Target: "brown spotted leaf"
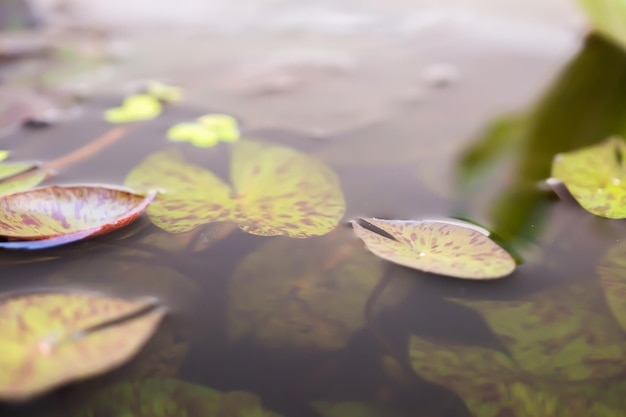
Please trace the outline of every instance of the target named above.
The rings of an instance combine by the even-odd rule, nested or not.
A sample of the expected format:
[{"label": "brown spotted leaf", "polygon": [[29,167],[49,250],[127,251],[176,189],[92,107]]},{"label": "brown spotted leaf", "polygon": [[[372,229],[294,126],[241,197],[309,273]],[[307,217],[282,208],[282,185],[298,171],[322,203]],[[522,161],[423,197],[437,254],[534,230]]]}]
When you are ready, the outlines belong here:
[{"label": "brown spotted leaf", "polygon": [[[106,233],[123,227],[134,221],[145,209],[154,197],[154,193],[147,196],[138,195],[125,190],[96,186],[49,186],[22,192],[0,196],[0,236],[13,241],[39,241],[41,245],[67,243],[72,241]],[[38,247],[36,242],[30,246],[21,242],[3,242],[0,246],[7,247]]]},{"label": "brown spotted leaf", "polygon": [[0,303],[0,398],[7,400],[23,399],[37,395],[65,383],[103,373],[120,365],[135,355],[157,327],[164,314],[164,309],[155,304],[155,299],[143,299],[131,300],[105,297],[97,294],[85,293],[37,293],[4,298]]},{"label": "brown spotted leaf", "polygon": [[518,300],[494,301],[481,301],[452,299],[457,303],[470,307],[482,314],[491,329],[511,353],[519,367],[529,374],[539,377],[563,381],[575,381],[596,380],[619,375],[626,371],[626,364],[622,361],[626,351],[626,344],[621,330],[604,306],[600,289],[592,286],[575,285],[530,295]]},{"label": "brown spotted leaf", "polygon": [[158,190],[162,192],[148,210],[149,217],[158,227],[173,233],[187,232],[207,223],[222,221],[232,221],[248,233],[267,236],[280,235],[299,238],[326,234],[335,228],[345,211],[345,203],[337,175],[322,162],[289,148],[258,141],[244,140],[233,145],[231,168],[232,187],[204,168],[187,163],[179,153],[166,151],[151,155],[130,173],[126,179],[126,185],[141,190]]},{"label": "brown spotted leaf", "polygon": [[515,261],[508,252],[491,240],[485,231],[462,223],[443,221],[407,221],[367,218],[363,220],[389,234],[391,238],[375,232],[355,222],[352,223],[355,233],[363,240],[370,251],[383,259],[405,266],[431,273],[469,279],[491,279],[500,278],[510,274],[516,267]]},{"label": "brown spotted leaf", "polygon": [[265,408],[257,395],[241,391],[235,391],[223,393],[210,388],[174,379],[147,379],[141,381],[121,383],[101,391],[86,400],[81,401],[81,405],[71,410],[64,410],[52,416],[57,417],[89,417],[96,416],[127,417],[259,417],[281,417]]},{"label": "brown spotted leaf", "polygon": [[[250,340],[265,347],[278,349],[322,351],[342,348],[355,331],[365,324],[364,310],[367,298],[384,273],[382,262],[362,249],[360,244],[342,230],[338,230],[323,237],[298,241],[280,239],[267,241],[260,248],[243,259],[229,282],[229,336],[232,341]],[[385,297],[378,302],[377,307],[397,302],[407,290],[393,285],[385,291]]]}]

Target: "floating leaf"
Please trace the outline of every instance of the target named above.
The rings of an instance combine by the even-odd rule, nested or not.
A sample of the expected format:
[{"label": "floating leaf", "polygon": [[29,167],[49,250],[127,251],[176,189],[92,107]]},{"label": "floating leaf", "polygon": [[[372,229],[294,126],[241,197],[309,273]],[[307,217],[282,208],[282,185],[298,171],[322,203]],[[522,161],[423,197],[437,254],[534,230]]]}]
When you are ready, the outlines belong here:
[{"label": "floating leaf", "polygon": [[149,207],[148,214],[155,225],[172,233],[187,232],[207,223],[223,221],[234,221],[243,230],[251,234],[268,236],[281,235],[299,238],[326,234],[335,228],[345,211],[345,203],[338,178],[334,172],[320,161],[289,148],[262,142],[247,140],[234,144],[231,167],[232,189],[211,172],[198,166],[186,163],[180,153],[164,151],[151,155],[127,175],[125,184],[139,190],[158,190],[163,192]]},{"label": "floating leaf", "polygon": [[[107,233],[130,224],[144,211],[155,195],[141,196],[124,190],[95,186],[49,186],[13,194],[0,196],[0,236],[15,240],[34,240],[41,241],[58,238],[63,243],[83,238]],[[72,237],[81,236],[76,239]]]},{"label": "floating leaf", "polygon": [[105,114],[105,119],[110,123],[125,123],[156,118],[162,111],[162,106],[156,98],[147,94],[136,94],[126,98],[121,106],[107,110]]},{"label": "floating leaf", "polygon": [[594,26],[596,31],[626,49],[626,2],[623,0],[578,0],[578,2],[586,13]]},{"label": "floating leaf", "polygon": [[168,130],[168,138],[173,141],[183,142],[187,141],[198,147],[210,147],[214,146],[219,142],[237,142],[240,138],[240,133],[236,119],[231,116],[219,114],[208,114],[198,118],[196,123],[180,123],[175,125]]},{"label": "floating leaf", "polygon": [[626,242],[622,241],[610,248],[596,266],[596,270],[600,278],[600,282],[602,286],[607,303],[617,321],[621,324],[622,329],[626,330]]},{"label": "floating leaf", "polygon": [[43,182],[48,177],[49,173],[42,169],[40,170],[35,170],[31,172],[25,173],[15,178],[11,178],[4,181],[0,182],[0,196],[15,193],[33,188]]},{"label": "floating leaf", "polygon": [[264,408],[258,396],[254,394],[240,391],[235,391],[224,393],[202,386],[174,379],[148,379],[142,381],[122,383],[101,391],[86,401],[84,405],[74,410],[64,410],[54,417],[89,417],[97,415],[116,417],[153,417],[157,416],[206,417],[281,417]]},{"label": "floating leaf", "polygon": [[151,81],[147,83],[146,89],[146,93],[164,102],[175,102],[180,100],[182,95],[182,90],[178,87],[172,86],[155,81]]},{"label": "floating leaf", "polygon": [[603,306],[602,293],[598,287],[572,285],[528,296],[518,300],[496,301],[482,301],[451,299],[457,303],[470,307],[482,314],[488,325],[511,353],[520,369],[533,376],[563,381],[576,381],[595,380],[619,375],[626,371],[626,365],[622,362],[626,351],[626,344],[620,328]]},{"label": "floating leaf", "polygon": [[0,150],[0,161],[2,161],[6,160],[9,156],[9,151],[5,150]]},{"label": "floating leaf", "polygon": [[461,223],[442,221],[413,221],[383,220],[366,217],[365,221],[389,234],[393,239],[367,229],[356,222],[352,223],[355,232],[365,243],[368,249],[376,255],[386,260],[408,267],[428,272],[460,278],[477,279],[491,279],[500,278],[510,274],[515,268],[515,261],[508,252],[489,239],[488,232]]},{"label": "floating leaf", "polygon": [[10,164],[6,163],[2,163],[0,166],[0,181],[7,179],[30,170],[36,167],[36,164],[26,163],[12,163]]},{"label": "floating leaf", "polygon": [[38,293],[6,298],[0,302],[0,386],[0,398],[7,400],[23,399],[40,394],[61,384],[99,374],[115,368],[133,357],[154,331],[164,315],[164,310],[155,306],[155,299],[131,300],[110,298],[94,294],[68,293]]},{"label": "floating leaf", "polygon": [[555,180],[561,181],[572,195],[584,209],[595,215],[608,218],[626,218],[626,160],[626,142],[620,138],[611,138],[599,144],[563,154],[557,154],[553,161],[551,177]]},{"label": "floating leaf", "polygon": [[[293,242],[287,239],[270,240],[242,260],[229,282],[229,335],[232,342],[248,338],[265,347],[278,349],[324,351],[342,348],[352,335],[365,324],[364,310],[367,298],[384,274],[382,262],[365,251],[342,229],[320,238]],[[406,288],[392,287],[385,292],[385,297],[378,301],[377,306],[388,306],[398,301],[405,292]]]}]

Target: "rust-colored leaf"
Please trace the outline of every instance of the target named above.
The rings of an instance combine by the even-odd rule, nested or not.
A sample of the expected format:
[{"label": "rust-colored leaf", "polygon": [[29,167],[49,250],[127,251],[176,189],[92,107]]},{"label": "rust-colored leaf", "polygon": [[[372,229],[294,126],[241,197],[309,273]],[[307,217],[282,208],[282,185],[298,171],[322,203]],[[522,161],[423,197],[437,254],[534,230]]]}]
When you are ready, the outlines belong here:
[{"label": "rust-colored leaf", "polygon": [[135,355],[153,333],[166,312],[153,298],[131,300],[107,297],[91,293],[35,293],[7,297],[0,301],[0,399],[19,400],[35,396],[64,383],[96,375],[117,367]]},{"label": "rust-colored leaf", "polygon": [[[130,224],[142,213],[154,197],[155,193],[143,196],[124,190],[99,186],[49,186],[22,192],[0,196],[0,235],[11,241],[40,241],[31,246],[52,246],[110,232]],[[4,242],[1,247],[32,247],[27,244],[10,245],[17,242]]]}]

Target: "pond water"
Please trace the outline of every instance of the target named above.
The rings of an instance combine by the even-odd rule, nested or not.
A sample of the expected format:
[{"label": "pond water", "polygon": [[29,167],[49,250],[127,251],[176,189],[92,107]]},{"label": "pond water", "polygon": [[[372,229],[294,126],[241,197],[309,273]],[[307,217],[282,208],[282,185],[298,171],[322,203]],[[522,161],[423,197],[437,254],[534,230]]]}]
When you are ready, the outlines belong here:
[{"label": "pond water", "polygon": [[[170,308],[169,316],[149,344],[130,363],[102,377],[70,385],[27,403],[0,405],[1,416],[215,417],[277,415],[286,417],[417,416],[478,417],[619,416],[626,405],[626,339],[624,335],[626,304],[626,227],[623,222],[598,218],[538,187],[549,174],[554,154],[596,143],[613,134],[625,134],[626,125],[626,67],[626,55],[598,38],[590,38],[558,75],[552,57],[521,50],[458,52],[460,79],[432,92],[426,103],[403,103],[389,118],[361,128],[350,129],[326,139],[291,130],[245,130],[245,136],[292,148],[326,163],[338,176],[347,207],[342,223],[326,235],[304,239],[254,236],[226,223],[212,223],[183,234],[171,234],[153,225],[146,215],[130,227],[99,238],[44,251],[0,253],[1,291],[68,288],[94,290],[127,296],[154,295]],[[467,219],[489,228],[522,262],[512,276],[497,281],[475,282],[430,275],[390,264],[369,254],[346,222],[359,216],[404,219],[452,217]],[[216,102],[211,110],[175,106],[157,119],[139,125],[123,139],[92,158],[60,172],[48,183],[94,183],[123,184],[127,174],[150,154],[171,147],[179,148],[185,158],[229,182],[232,149],[226,143],[206,150],[167,141],[165,131],[172,125],[221,107]],[[15,160],[53,160],[111,129],[101,118],[105,109],[119,102],[119,97],[90,99],[81,118],[49,129],[24,130],[0,139]],[[532,100],[527,91],[545,87],[536,103],[516,110],[502,105]]]}]

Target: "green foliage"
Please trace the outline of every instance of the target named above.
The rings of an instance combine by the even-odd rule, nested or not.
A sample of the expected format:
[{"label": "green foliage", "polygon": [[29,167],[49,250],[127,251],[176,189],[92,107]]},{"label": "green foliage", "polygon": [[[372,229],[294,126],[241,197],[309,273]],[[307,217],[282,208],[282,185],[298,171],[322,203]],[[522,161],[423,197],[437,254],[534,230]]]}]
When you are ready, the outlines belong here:
[{"label": "green foliage", "polygon": [[136,94],[126,98],[120,107],[112,108],[106,111],[105,116],[106,121],[116,124],[121,123],[127,123],[137,121],[153,119],[159,116],[162,111],[162,107],[158,99],[148,94]]},{"label": "green foliage", "polygon": [[577,0],[580,5],[591,21],[596,31],[623,48],[626,48],[626,0]]}]

